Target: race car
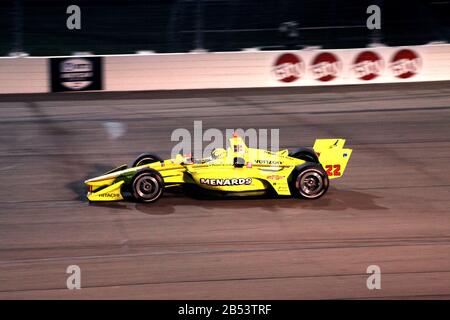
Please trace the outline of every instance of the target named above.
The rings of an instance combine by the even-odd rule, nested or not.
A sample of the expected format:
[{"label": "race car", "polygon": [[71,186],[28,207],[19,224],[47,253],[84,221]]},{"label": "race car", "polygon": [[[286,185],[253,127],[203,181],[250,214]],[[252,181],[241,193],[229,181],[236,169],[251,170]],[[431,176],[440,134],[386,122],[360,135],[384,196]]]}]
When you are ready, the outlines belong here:
[{"label": "race car", "polygon": [[344,148],[345,139],[317,139],[312,148],[301,147],[291,151],[285,149],[277,152],[247,147],[243,139],[235,133],[229,140],[227,149],[220,148],[212,150],[210,158],[197,159],[179,154],[173,159],[163,160],[156,155],[149,153],[142,154],[134,161],[130,168],[125,165],[120,166],[100,176],[84,181],[88,188],[87,197],[89,201],[116,201],[132,199],[136,201],[149,203],[158,200],[163,194],[166,189],[177,187],[194,187],[200,191],[204,191],[230,195],[258,195],[266,193],[271,193],[277,196],[290,196],[307,199],[318,199],[327,192],[329,185],[329,180],[339,178],[343,175],[353,149]]}]

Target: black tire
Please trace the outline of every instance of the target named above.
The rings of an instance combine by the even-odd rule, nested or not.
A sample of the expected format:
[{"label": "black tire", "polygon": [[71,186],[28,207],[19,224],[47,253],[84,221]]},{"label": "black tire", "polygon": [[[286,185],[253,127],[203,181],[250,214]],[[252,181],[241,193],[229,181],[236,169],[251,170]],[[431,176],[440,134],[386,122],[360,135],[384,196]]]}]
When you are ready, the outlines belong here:
[{"label": "black tire", "polygon": [[290,184],[291,193],[296,197],[307,199],[317,199],[324,195],[327,191],[329,186],[329,181],[328,176],[320,164],[310,163],[300,166],[294,170]]},{"label": "black tire", "polygon": [[155,170],[151,169],[146,169],[137,172],[133,178],[130,186],[130,190],[133,197],[136,201],[149,203],[158,200],[162,196],[164,188],[164,181],[160,173]]},{"label": "black tire", "polygon": [[289,156],[309,162],[315,163],[319,163],[319,160],[317,155],[312,148],[301,147],[289,152]]},{"label": "black tire", "polygon": [[134,162],[133,161],[132,167],[136,167],[139,166],[156,162],[163,161],[160,157],[154,154],[148,153],[144,153],[140,155],[139,155]]}]

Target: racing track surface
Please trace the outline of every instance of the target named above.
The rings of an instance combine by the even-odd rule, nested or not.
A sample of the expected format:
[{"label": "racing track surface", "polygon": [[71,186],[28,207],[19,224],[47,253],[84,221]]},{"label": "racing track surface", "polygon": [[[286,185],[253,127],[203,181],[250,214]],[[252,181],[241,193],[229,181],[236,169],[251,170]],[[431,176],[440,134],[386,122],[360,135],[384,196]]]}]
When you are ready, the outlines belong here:
[{"label": "racing track surface", "polygon": [[[348,87],[192,91],[172,92],[95,93],[0,96],[0,299],[23,298],[144,298],[158,299],[237,298],[249,299],[356,298],[450,298],[450,83],[352,86]],[[341,180],[333,182],[328,194],[320,200],[308,201],[288,199],[198,200],[178,194],[167,195],[155,204],[116,203],[89,205],[84,198],[83,180],[130,161],[141,152],[152,151],[167,157],[175,143],[170,141],[171,132],[176,128],[193,129],[193,120],[203,120],[203,128],[279,128],[281,148],[312,144],[315,138],[344,137],[354,150],[347,172]],[[80,265],[82,290],[66,290],[66,267]],[[366,289],[366,268],[373,264],[380,266],[382,290]]]}]

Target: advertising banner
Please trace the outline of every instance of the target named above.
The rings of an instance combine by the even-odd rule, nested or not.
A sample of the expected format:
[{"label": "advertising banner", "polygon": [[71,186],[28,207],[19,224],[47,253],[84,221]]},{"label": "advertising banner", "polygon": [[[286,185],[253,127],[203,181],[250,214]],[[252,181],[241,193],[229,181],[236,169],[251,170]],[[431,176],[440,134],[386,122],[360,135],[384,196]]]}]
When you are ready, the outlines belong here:
[{"label": "advertising banner", "polygon": [[50,68],[51,90],[53,92],[72,91],[103,90],[103,74],[102,57],[69,57],[67,58],[50,58]]}]

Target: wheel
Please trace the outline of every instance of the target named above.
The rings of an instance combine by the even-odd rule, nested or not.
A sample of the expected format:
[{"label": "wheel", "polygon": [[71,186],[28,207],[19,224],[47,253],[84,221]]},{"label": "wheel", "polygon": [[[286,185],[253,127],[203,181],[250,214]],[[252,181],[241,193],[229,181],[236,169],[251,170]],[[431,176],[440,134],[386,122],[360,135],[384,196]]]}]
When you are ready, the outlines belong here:
[{"label": "wheel", "polygon": [[291,191],[293,195],[299,197],[307,199],[315,199],[319,198],[325,194],[328,189],[329,185],[329,181],[328,177],[326,173],[320,165],[313,163],[301,166],[294,172],[293,178],[291,182]]},{"label": "wheel", "polygon": [[148,169],[137,172],[131,184],[131,192],[135,200],[142,202],[154,202],[162,195],[164,187],[164,181],[162,177],[156,170],[151,169]]},{"label": "wheel", "polygon": [[134,162],[133,161],[132,167],[142,166],[143,165],[152,163],[160,161],[164,161],[158,156],[150,153],[144,153],[140,155],[139,155]]},{"label": "wheel", "polygon": [[301,147],[289,152],[289,156],[292,157],[303,160],[308,162],[319,163],[319,160],[317,155],[314,151],[314,150],[309,148],[303,147]]}]

